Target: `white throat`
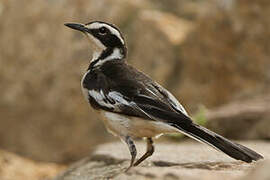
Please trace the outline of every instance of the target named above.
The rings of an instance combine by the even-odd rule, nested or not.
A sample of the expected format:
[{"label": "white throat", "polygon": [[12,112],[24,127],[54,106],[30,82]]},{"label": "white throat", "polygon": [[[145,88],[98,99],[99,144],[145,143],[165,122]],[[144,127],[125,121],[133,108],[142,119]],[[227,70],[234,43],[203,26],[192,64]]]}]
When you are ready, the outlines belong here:
[{"label": "white throat", "polygon": [[99,40],[95,38],[91,35],[87,33],[83,33],[86,35],[87,39],[89,42],[93,51],[93,56],[92,60],[95,59],[97,59],[106,48]]},{"label": "white throat", "polygon": [[103,51],[94,51],[93,54],[91,61],[92,62],[96,60],[101,56],[102,52]]}]

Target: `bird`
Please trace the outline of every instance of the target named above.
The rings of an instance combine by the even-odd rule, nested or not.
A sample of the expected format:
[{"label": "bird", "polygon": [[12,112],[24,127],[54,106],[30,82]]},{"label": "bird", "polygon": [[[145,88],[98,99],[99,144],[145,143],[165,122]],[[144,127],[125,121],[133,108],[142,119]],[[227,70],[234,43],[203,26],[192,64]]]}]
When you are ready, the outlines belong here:
[{"label": "bird", "polygon": [[[161,135],[171,133],[181,133],[198,141],[206,144],[222,152],[235,159],[249,163],[263,158],[263,156],[252,150],[240,144],[233,142],[218,134],[202,126],[195,123],[181,104],[171,93],[147,75],[127,63],[127,47],[126,42],[119,28],[113,24],[101,21],[92,21],[86,24],[76,23],[65,23],[65,26],[83,33],[89,41],[93,51],[93,55],[88,68],[81,81],[81,86],[83,94],[90,106],[96,110],[104,123],[107,130],[114,135],[120,138],[128,147],[131,157],[130,164],[127,169],[128,170],[132,167],[138,165],[154,153],[154,146],[153,139]],[[136,161],[137,152],[134,140],[139,138],[145,139],[147,144],[147,149],[144,155]]]}]

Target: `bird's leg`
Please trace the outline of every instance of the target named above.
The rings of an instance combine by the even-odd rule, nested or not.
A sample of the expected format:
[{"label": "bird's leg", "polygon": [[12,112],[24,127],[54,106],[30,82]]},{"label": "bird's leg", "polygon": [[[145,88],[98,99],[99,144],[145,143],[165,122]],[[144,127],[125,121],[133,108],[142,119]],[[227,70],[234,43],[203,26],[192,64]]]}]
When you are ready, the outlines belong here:
[{"label": "bird's leg", "polygon": [[134,163],[134,166],[137,166],[138,165],[143,161],[154,153],[154,149],[153,142],[152,138],[147,138],[147,150],[145,154],[138,160]]},{"label": "bird's leg", "polygon": [[126,136],[125,139],[124,139],[127,144],[128,145],[131,156],[131,160],[130,165],[126,170],[127,171],[132,167],[134,166],[134,162],[137,154],[137,151],[134,143],[130,136]]}]

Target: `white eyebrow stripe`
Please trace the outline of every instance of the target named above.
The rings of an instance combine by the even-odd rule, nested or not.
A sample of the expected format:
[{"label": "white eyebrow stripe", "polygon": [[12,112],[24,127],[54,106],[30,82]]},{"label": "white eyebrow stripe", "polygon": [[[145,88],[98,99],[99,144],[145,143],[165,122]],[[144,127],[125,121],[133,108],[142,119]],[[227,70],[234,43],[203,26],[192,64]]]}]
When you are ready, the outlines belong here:
[{"label": "white eyebrow stripe", "polygon": [[110,32],[118,37],[122,43],[123,45],[124,43],[124,41],[119,31],[115,28],[109,25],[104,23],[95,22],[85,26],[88,28],[93,29],[98,29],[102,27],[105,27],[110,30]]}]

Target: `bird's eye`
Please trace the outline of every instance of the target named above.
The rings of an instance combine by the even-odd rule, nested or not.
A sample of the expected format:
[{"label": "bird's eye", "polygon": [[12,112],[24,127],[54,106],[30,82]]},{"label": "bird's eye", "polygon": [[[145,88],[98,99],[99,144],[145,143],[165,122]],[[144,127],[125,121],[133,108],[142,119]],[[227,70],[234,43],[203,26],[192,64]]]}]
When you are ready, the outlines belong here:
[{"label": "bird's eye", "polygon": [[101,27],[99,30],[99,34],[104,35],[107,33],[107,29],[105,27]]}]

